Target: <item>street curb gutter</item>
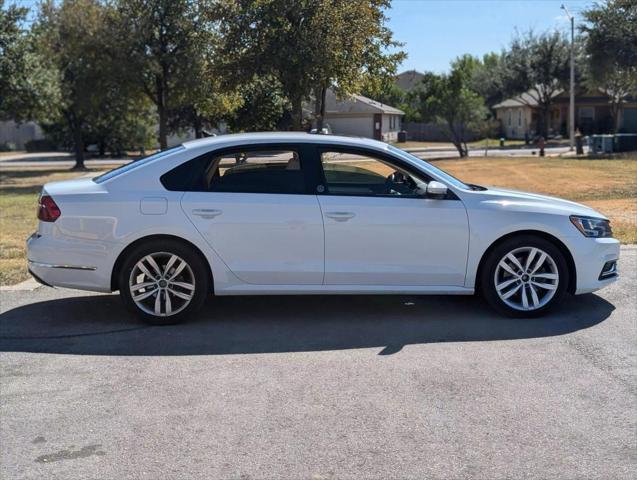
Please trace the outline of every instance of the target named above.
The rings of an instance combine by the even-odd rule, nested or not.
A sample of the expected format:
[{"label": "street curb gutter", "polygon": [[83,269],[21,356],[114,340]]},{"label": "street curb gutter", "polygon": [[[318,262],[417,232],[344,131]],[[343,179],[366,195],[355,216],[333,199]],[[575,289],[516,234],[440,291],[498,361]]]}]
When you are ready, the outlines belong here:
[{"label": "street curb gutter", "polygon": [[0,286],[0,291],[32,291],[42,286],[42,285],[38,283],[35,279],[31,278],[27,280],[14,285],[6,286]]}]

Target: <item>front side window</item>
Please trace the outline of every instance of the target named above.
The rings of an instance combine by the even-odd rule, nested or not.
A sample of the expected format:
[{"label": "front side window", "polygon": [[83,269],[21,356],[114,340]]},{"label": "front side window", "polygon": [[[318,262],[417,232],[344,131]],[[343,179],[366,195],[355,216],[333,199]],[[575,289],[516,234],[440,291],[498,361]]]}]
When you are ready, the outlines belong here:
[{"label": "front side window", "polygon": [[322,151],[321,156],[321,162],[324,174],[327,193],[333,195],[380,196],[421,196],[420,192],[426,188],[426,183],[415,177],[405,170],[382,159],[366,154],[329,151]]}]

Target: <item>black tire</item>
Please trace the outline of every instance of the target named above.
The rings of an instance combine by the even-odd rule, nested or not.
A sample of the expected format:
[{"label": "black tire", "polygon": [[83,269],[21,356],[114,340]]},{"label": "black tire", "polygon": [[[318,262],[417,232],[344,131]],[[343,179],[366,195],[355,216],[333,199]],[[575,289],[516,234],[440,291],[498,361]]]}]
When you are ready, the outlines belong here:
[{"label": "black tire", "polygon": [[[119,273],[118,281],[121,298],[126,308],[148,323],[154,325],[169,325],[179,323],[202,307],[210,291],[210,285],[211,279],[203,257],[191,247],[184,243],[169,239],[157,239],[140,244],[129,253],[123,263]],[[194,291],[188,304],[177,297],[176,302],[182,301],[183,308],[173,314],[168,314],[165,298],[168,293],[166,288],[163,293],[164,303],[164,310],[163,315],[157,315],[152,312],[142,310],[133,298],[129,282],[133,271],[139,261],[151,254],[159,256],[158,260],[166,257],[170,259],[169,255],[175,255],[181,260],[185,261],[187,265],[180,275],[187,275],[190,283],[190,276],[194,282],[194,290],[181,290],[186,293]],[[158,296],[150,295],[149,300]],[[175,281],[181,280],[181,277],[176,277]],[[160,269],[165,265],[159,264]],[[170,277],[166,273],[166,278]],[[159,292],[160,297],[163,292]]]},{"label": "black tire", "polygon": [[[521,318],[529,318],[542,316],[558,304],[566,291],[569,283],[569,269],[563,253],[555,244],[539,236],[526,234],[512,237],[495,245],[487,252],[482,265],[479,278],[480,292],[487,302],[497,311],[507,316]],[[509,253],[527,247],[539,249],[548,254],[553,261],[559,276],[555,292],[544,305],[532,310],[521,310],[514,308],[501,298],[495,286],[496,278],[496,270],[500,261]],[[525,280],[521,279],[509,287],[513,290],[519,283],[526,296],[530,291],[531,285],[525,284]],[[536,292],[545,290],[534,288]],[[512,298],[509,303],[515,303]],[[522,295],[521,291],[515,295]],[[539,261],[539,256],[535,259]],[[513,274],[509,278],[513,279]]]}]

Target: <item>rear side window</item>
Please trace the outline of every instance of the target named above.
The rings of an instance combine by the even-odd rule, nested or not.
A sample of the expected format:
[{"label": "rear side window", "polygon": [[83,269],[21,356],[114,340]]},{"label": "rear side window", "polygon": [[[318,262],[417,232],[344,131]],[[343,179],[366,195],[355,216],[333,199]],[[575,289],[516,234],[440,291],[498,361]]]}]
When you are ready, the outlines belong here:
[{"label": "rear side window", "polygon": [[307,192],[305,179],[302,167],[302,161],[298,151],[291,149],[263,149],[265,150],[237,151],[220,155],[207,155],[183,164],[162,176],[161,181],[168,190],[247,193],[302,194]]},{"label": "rear side window", "polygon": [[155,153],[155,154],[136,160],[116,168],[94,178],[93,181],[99,184],[135,169],[152,162],[161,158],[185,149],[184,145],[179,145],[179,146]]}]

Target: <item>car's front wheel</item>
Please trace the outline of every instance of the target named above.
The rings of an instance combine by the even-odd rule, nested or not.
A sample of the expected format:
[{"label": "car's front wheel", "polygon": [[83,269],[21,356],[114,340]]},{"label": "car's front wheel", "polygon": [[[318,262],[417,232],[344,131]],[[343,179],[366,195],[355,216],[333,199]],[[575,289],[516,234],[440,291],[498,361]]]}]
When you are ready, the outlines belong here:
[{"label": "car's front wheel", "polygon": [[481,271],[480,283],[483,295],[492,306],[506,315],[518,317],[532,317],[542,315],[557,304],[566,290],[569,280],[569,272],[563,253],[553,243],[539,236],[521,235],[507,240],[496,246],[488,253]]},{"label": "car's front wheel", "polygon": [[177,323],[200,308],[204,302],[209,290],[209,276],[202,259],[193,249],[179,242],[170,240],[158,240],[142,244],[130,252],[123,264],[119,278],[120,293],[125,305],[150,324],[164,325]]}]

